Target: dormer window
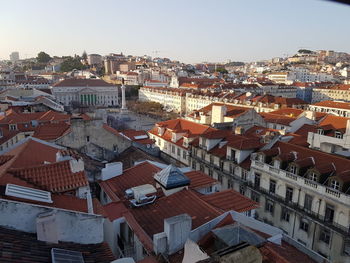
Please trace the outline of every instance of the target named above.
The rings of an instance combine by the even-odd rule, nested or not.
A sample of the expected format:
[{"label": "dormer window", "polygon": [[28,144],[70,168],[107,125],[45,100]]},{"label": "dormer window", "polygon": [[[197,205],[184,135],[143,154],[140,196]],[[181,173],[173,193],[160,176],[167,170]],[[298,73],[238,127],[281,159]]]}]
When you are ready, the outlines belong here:
[{"label": "dormer window", "polygon": [[334,137],[339,139],[343,139],[343,134],[341,132],[337,131],[336,130],[335,135]]},{"label": "dormer window", "polygon": [[340,189],[340,185],[339,181],[335,180],[332,180],[331,183],[331,188],[333,188],[335,190],[339,190]]},{"label": "dormer window", "polygon": [[296,166],[292,165],[291,167],[290,165],[289,171],[290,173],[295,174],[296,174],[296,169],[297,171]]},{"label": "dormer window", "polygon": [[317,129],[317,133],[321,135],[325,134],[324,133],[324,130],[322,129]]},{"label": "dormer window", "polygon": [[274,167],[279,169],[280,167],[280,160],[274,160]]},{"label": "dormer window", "polygon": [[158,135],[162,135],[162,128],[160,127],[158,127]]},{"label": "dormer window", "polygon": [[14,131],[12,130],[17,130],[17,125],[15,124],[9,124],[9,130]]},{"label": "dormer window", "polygon": [[257,157],[258,161],[263,162],[264,162],[264,156],[262,154],[258,154]]},{"label": "dormer window", "polygon": [[312,171],[309,175],[309,180],[314,181],[316,182],[317,180],[317,174],[313,172]]},{"label": "dormer window", "polygon": [[175,142],[176,142],[176,133],[172,133],[172,141]]}]

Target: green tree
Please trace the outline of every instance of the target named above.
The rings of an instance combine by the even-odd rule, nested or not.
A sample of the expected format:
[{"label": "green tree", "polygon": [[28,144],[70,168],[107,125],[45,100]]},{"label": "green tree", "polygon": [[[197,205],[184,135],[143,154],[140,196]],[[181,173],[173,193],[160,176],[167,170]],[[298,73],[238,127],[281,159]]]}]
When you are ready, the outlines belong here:
[{"label": "green tree", "polygon": [[66,59],[66,60],[62,62],[61,67],[61,71],[64,72],[73,71],[71,70],[78,69],[76,70],[86,69],[86,66],[82,64],[78,56],[74,58],[70,57]]},{"label": "green tree", "polygon": [[218,68],[217,67],[216,72],[219,72],[223,74],[227,74],[229,72],[224,68]]},{"label": "green tree", "polygon": [[50,55],[42,51],[39,53],[38,53],[37,57],[37,61],[40,63],[46,63],[50,61],[51,59]]}]

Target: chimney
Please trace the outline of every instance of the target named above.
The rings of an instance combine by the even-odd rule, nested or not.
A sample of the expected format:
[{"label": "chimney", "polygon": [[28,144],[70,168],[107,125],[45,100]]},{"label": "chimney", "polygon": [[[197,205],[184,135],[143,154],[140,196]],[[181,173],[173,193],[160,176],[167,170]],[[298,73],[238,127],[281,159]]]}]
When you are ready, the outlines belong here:
[{"label": "chimney", "polygon": [[93,207],[93,205],[91,193],[92,192],[88,191],[86,193],[87,206],[89,215],[90,214],[94,214]]},{"label": "chimney", "polygon": [[227,109],[225,105],[213,105],[212,107],[211,120],[211,124],[216,123],[223,123],[224,121],[224,117],[226,114]]},{"label": "chimney", "polygon": [[187,214],[181,214],[176,216],[168,218],[164,220],[164,231],[167,237],[168,253],[170,255],[180,250],[184,247],[184,245],[190,234],[192,227],[192,221],[191,217]]},{"label": "chimney", "polygon": [[101,171],[101,177],[102,181],[105,181],[114,177],[121,175],[123,172],[123,164],[120,162],[115,162],[111,163],[107,163],[103,169]]}]

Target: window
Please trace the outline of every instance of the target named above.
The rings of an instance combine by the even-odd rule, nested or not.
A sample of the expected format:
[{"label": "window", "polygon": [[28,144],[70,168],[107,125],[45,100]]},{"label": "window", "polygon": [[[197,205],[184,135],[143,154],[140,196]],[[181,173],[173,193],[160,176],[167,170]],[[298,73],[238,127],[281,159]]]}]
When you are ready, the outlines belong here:
[{"label": "window", "polygon": [[10,124],[9,126],[9,130],[17,130],[17,125],[15,124]]},{"label": "window", "polygon": [[248,174],[247,170],[242,169],[242,178],[245,182],[247,179],[247,174]]},{"label": "window", "polygon": [[260,187],[260,181],[261,175],[257,173],[255,173],[254,184],[256,187]]},{"label": "window", "polygon": [[326,203],[325,217],[325,221],[328,222],[333,222],[334,216],[334,206],[327,204]]},{"label": "window", "polygon": [[312,203],[313,197],[311,195],[305,194],[304,205],[304,209],[308,211],[311,211],[312,209]]},{"label": "window", "polygon": [[251,191],[251,199],[254,201],[259,203],[259,198],[260,200],[259,195],[257,192]]},{"label": "window", "polygon": [[229,178],[231,179],[228,179],[228,183],[227,181],[228,187],[230,189],[232,189],[234,185],[233,179]]},{"label": "window", "polygon": [[286,201],[288,202],[292,202],[293,198],[293,188],[289,187],[287,187],[286,190]]},{"label": "window", "polygon": [[288,209],[284,208],[282,208],[281,215],[281,220],[288,222],[289,222],[290,218],[290,213]]},{"label": "window", "polygon": [[221,184],[223,180],[223,178],[221,174],[220,174],[218,174],[218,180]]},{"label": "window", "polygon": [[86,142],[89,142],[90,140],[90,136],[86,136]]},{"label": "window", "polygon": [[183,159],[186,159],[187,155],[186,151],[184,149],[183,151]]},{"label": "window", "polygon": [[276,188],[276,181],[272,180],[270,180],[269,192],[275,194]]},{"label": "window", "polygon": [[343,134],[340,132],[336,131],[335,134],[335,138],[343,139],[341,138],[343,138]]},{"label": "window", "polygon": [[349,255],[350,255],[350,239],[347,237],[344,238],[344,243],[343,250],[344,254]]},{"label": "window", "polygon": [[280,160],[274,160],[274,167],[279,169],[280,167]]},{"label": "window", "polygon": [[200,165],[200,171],[203,172],[204,172],[204,165]]},{"label": "window", "polygon": [[269,212],[269,213],[273,214],[274,210],[274,202],[270,200],[266,200],[265,207],[265,211]]},{"label": "window", "polygon": [[340,188],[340,183],[336,180],[332,180],[331,183],[331,188],[336,189],[334,190],[339,190]]},{"label": "window", "polygon": [[196,167],[196,162],[194,161],[192,161],[192,169],[194,169],[195,171]]},{"label": "window", "polygon": [[289,169],[289,170],[292,174],[296,174],[296,166],[292,165],[291,165]]},{"label": "window", "polygon": [[303,218],[301,218],[300,223],[300,229],[306,232],[308,232],[309,228],[309,224],[308,220],[307,220]]},{"label": "window", "polygon": [[239,190],[240,194],[245,195],[245,193],[246,189],[244,185],[240,185],[240,186]]},{"label": "window", "polygon": [[232,175],[234,172],[234,168],[233,164],[229,164],[229,171]]},{"label": "window", "polygon": [[317,133],[321,135],[325,134],[324,133],[324,130],[322,129],[317,129]]},{"label": "window", "polygon": [[313,172],[312,171],[309,175],[309,179],[313,181],[317,182],[317,174]]},{"label": "window", "polygon": [[213,177],[213,170],[211,169],[209,169],[208,173],[210,177]]},{"label": "window", "polygon": [[319,240],[325,242],[323,243],[329,244],[330,242],[330,231],[328,229],[322,228],[324,229],[321,229],[320,233]]},{"label": "window", "polygon": [[181,152],[180,153],[180,148],[177,148],[177,155],[180,156]]},{"label": "window", "polygon": [[212,186],[210,186],[206,188],[206,192],[209,193],[213,192],[212,191]]},{"label": "window", "polygon": [[236,158],[236,151],[232,149],[231,150],[230,160],[233,160],[233,162]]},{"label": "window", "polygon": [[158,145],[161,146],[161,141],[162,140],[158,139]]},{"label": "window", "polygon": [[174,155],[175,153],[175,146],[173,144],[171,147],[171,151]]}]

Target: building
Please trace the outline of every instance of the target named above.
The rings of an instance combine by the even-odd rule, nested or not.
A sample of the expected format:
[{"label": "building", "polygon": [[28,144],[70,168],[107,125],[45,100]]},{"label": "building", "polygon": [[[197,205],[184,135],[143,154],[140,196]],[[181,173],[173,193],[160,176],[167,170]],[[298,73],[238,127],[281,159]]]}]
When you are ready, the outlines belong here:
[{"label": "building", "polygon": [[92,106],[114,106],[118,105],[118,90],[116,86],[108,83],[100,79],[66,79],[57,83],[52,86],[52,92],[58,102],[62,103],[65,106],[72,106],[72,104],[77,103],[81,105]]},{"label": "building", "polygon": [[327,100],[348,101],[349,103],[350,99],[350,84],[336,84],[338,85],[333,85],[317,87],[313,88],[312,101],[313,103],[322,101]]},{"label": "building", "polygon": [[19,57],[19,52],[15,51],[14,53],[13,51],[10,55],[10,60],[12,63],[16,63],[20,58]]},{"label": "building", "polygon": [[186,239],[191,237],[195,240],[202,236],[214,225],[221,221],[229,211],[234,211],[244,217],[249,218],[246,214],[252,214],[256,207],[256,203],[234,191],[215,192],[217,181],[197,171],[185,171],[172,165],[159,167],[154,163],[146,161],[122,172],[120,168],[116,169],[117,163],[111,164],[102,171],[101,192],[101,198],[110,221],[105,223],[108,230],[108,240],[112,250],[125,257],[133,257],[136,261],[144,259],[151,255],[158,255],[170,259],[171,255],[183,249]]},{"label": "building", "polygon": [[309,107],[308,107],[310,111],[319,112],[335,115],[335,116],[350,117],[350,103],[341,101],[325,100],[309,105]]},{"label": "building", "polygon": [[216,130],[206,125],[195,123],[191,121],[183,119],[174,119],[176,120],[171,120],[157,123],[153,129],[149,131],[150,138],[155,140],[156,144],[163,153],[180,162],[188,166],[190,163],[189,154],[190,156],[190,142],[197,141],[200,135]]},{"label": "building", "polygon": [[349,251],[349,197],[347,190],[349,160],[332,154],[326,153],[287,143],[277,142],[272,147],[261,150],[252,156],[251,171],[248,185],[252,190],[251,195],[254,200],[259,200],[261,208],[257,209],[258,218],[272,225],[282,229],[287,234],[310,249],[327,258],[332,262],[350,262]]},{"label": "building", "polygon": [[92,66],[97,66],[102,65],[102,56],[98,54],[89,54],[87,57],[88,64]]},{"label": "building", "polygon": [[245,107],[234,106],[222,103],[212,103],[212,104],[193,112],[186,117],[186,119],[199,123],[211,126],[217,128],[229,128],[233,129],[236,127],[240,127],[243,129],[248,129],[254,125],[260,125],[262,126],[266,124],[263,119],[254,109]]},{"label": "building", "polygon": [[169,88],[157,87],[152,87],[144,86],[139,89],[139,100],[144,102],[151,101],[159,103],[163,105],[165,109],[169,111],[173,111],[183,113],[185,112],[186,102],[186,95],[184,91],[180,89]]},{"label": "building", "polygon": [[345,117],[335,116],[330,114],[325,117],[320,121],[316,127],[316,131],[308,133],[307,140],[311,148],[323,151],[325,152],[338,154],[342,155],[348,153],[350,149],[350,119]]}]

